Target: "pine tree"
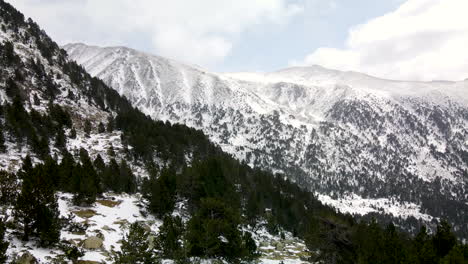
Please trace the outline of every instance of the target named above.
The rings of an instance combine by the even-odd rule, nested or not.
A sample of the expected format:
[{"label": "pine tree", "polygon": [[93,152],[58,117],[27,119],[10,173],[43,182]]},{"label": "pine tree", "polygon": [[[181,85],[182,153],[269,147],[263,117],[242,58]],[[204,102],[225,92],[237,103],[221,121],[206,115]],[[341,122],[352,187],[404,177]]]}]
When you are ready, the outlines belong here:
[{"label": "pine tree", "polygon": [[89,137],[91,132],[92,128],[91,122],[88,120],[86,120],[84,124],[84,128],[85,136],[88,137]]},{"label": "pine tree", "polygon": [[164,169],[158,179],[151,179],[151,189],[149,210],[159,217],[163,217],[164,215],[173,211],[175,204],[175,192],[176,188],[175,181],[175,176],[173,171],[169,169]]},{"label": "pine tree", "polygon": [[58,149],[63,150],[65,149],[66,145],[66,138],[64,132],[62,128],[60,128],[59,130],[58,128],[57,134],[55,140],[55,145]]},{"label": "pine tree", "polygon": [[9,246],[9,242],[5,240],[6,227],[4,221],[4,219],[0,218],[0,264],[5,264],[8,258],[6,252]]},{"label": "pine tree", "polygon": [[63,154],[63,157],[58,169],[59,176],[58,185],[58,189],[62,191],[69,192],[73,192],[75,191],[74,187],[77,185],[73,183],[73,173],[75,165],[75,162],[73,157],[69,152],[65,150]]},{"label": "pine tree", "polygon": [[77,135],[75,128],[72,128],[70,132],[69,138],[70,137],[71,139],[75,139]]},{"label": "pine tree", "polygon": [[19,187],[18,180],[15,174],[6,172],[7,171],[0,171],[0,205],[14,205],[18,195],[18,191]]},{"label": "pine tree", "polygon": [[5,153],[6,149],[5,142],[5,140],[2,127],[1,128],[1,123],[0,126],[0,153]]},{"label": "pine tree", "polygon": [[8,80],[7,78],[6,86],[5,90],[8,97],[9,96],[11,98],[16,98],[14,97],[20,96],[20,90],[19,88],[13,79],[9,78]]},{"label": "pine tree", "polygon": [[458,245],[453,247],[449,253],[440,261],[440,264],[464,264],[468,263],[468,245]]},{"label": "pine tree", "polygon": [[166,258],[178,258],[182,257],[182,246],[181,241],[184,230],[184,226],[180,217],[173,217],[168,215],[164,217],[163,225],[160,228],[157,239],[157,245],[158,249],[162,251],[162,256]]},{"label": "pine tree", "polygon": [[240,217],[238,212],[219,200],[212,198],[202,199],[200,210],[189,220],[187,228],[187,241],[188,251],[191,256],[208,257],[221,257],[233,261],[237,260],[244,257],[245,250],[241,232],[237,229],[240,223]]},{"label": "pine tree", "polygon": [[117,183],[117,178],[120,173],[120,169],[118,164],[114,158],[112,158],[109,163],[106,167],[103,176],[103,184],[105,189],[107,190],[111,190],[115,192],[119,191],[118,190]]},{"label": "pine tree", "polygon": [[106,130],[104,125],[101,121],[98,126],[98,133],[104,133]]},{"label": "pine tree", "polygon": [[130,194],[135,192],[136,190],[136,179],[132,172],[131,168],[128,165],[125,160],[122,159],[120,166],[118,181],[118,188],[119,192],[125,192]]},{"label": "pine tree", "polygon": [[415,251],[415,258],[421,263],[429,264],[433,264],[437,263],[436,258],[436,253],[433,244],[425,226],[422,226],[419,232],[414,239],[413,243]]},{"label": "pine tree", "polygon": [[106,128],[107,132],[109,133],[113,132],[114,128],[114,118],[111,116],[109,116]]},{"label": "pine tree", "polygon": [[435,246],[436,252],[438,257],[441,258],[448,254],[452,248],[456,245],[457,240],[454,234],[452,233],[450,224],[447,221],[443,220],[437,226],[437,230],[433,238],[434,248]]},{"label": "pine tree", "polygon": [[60,237],[60,229],[58,205],[54,189],[53,184],[41,164],[34,168],[29,168],[30,164],[25,160],[21,173],[22,182],[21,191],[14,208],[14,216],[17,221],[23,225],[23,240],[28,241],[31,236],[39,237],[41,246],[49,246],[57,243]]},{"label": "pine tree", "polygon": [[150,233],[145,230],[139,223],[135,222],[136,223],[131,224],[128,234],[123,238],[122,242],[121,251],[116,253],[113,257],[115,264],[148,264],[159,263],[155,253],[154,248],[150,247],[149,237]]},{"label": "pine tree", "polygon": [[73,199],[75,204],[84,204],[89,205],[95,202],[97,195],[102,192],[100,188],[100,182],[97,174],[91,161],[87,151],[81,147],[80,152],[80,156],[81,166],[76,166],[72,175],[73,175],[74,192],[75,194]]}]

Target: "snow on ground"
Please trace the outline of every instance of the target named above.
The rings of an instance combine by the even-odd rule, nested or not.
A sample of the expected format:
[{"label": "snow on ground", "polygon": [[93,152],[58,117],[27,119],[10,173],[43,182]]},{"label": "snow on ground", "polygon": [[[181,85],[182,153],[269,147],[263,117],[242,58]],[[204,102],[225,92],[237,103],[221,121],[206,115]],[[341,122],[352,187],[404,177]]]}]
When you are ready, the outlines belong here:
[{"label": "snow on ground", "polygon": [[[153,216],[146,214],[142,206],[141,200],[138,195],[113,195],[107,194],[103,198],[98,200],[93,206],[87,207],[81,207],[73,206],[71,200],[73,195],[65,193],[59,193],[58,198],[59,208],[61,217],[67,217],[72,213],[75,217],[73,221],[79,223],[85,223],[89,225],[85,233],[72,233],[62,229],[61,239],[70,241],[74,244],[80,244],[80,242],[91,236],[103,236],[104,239],[102,248],[97,250],[85,250],[85,256],[81,259],[107,263],[106,259],[111,249],[120,250],[119,240],[121,240],[130,223],[138,221],[143,221],[152,231],[157,232],[161,222],[156,220]],[[23,251],[27,250],[44,264],[50,262],[50,258],[62,253],[57,250],[38,248],[33,241],[25,243],[14,237],[11,241],[12,245],[9,249],[8,255],[12,256],[16,254],[21,255]],[[89,215],[85,215],[85,211],[90,211]]]},{"label": "snow on ground", "polygon": [[[84,248],[84,255],[81,260],[103,263],[111,263],[109,256],[110,252],[120,250],[120,241],[128,230],[130,224],[136,222],[142,222],[144,227],[150,229],[153,234],[157,234],[162,222],[146,212],[144,202],[139,194],[133,195],[107,193],[90,207],[80,207],[72,204],[72,195],[68,193],[58,193],[58,201],[60,216],[66,218],[73,214],[73,222],[89,225],[85,232],[69,232],[65,226],[61,233],[61,240],[65,240],[80,247],[85,239],[94,236],[103,238],[103,244],[101,248],[93,250]],[[287,264],[307,263],[299,258],[308,256],[307,250],[303,241],[294,237],[287,231],[282,239],[280,235],[272,235],[267,232],[264,223],[260,223],[256,229],[249,227],[243,230],[251,232],[261,254],[258,263],[273,264],[278,264],[282,262]],[[52,258],[64,253],[57,249],[38,248],[36,241],[23,242],[12,234],[9,234],[10,246],[7,253],[10,256],[21,255],[27,250],[42,263],[50,263]],[[178,202],[174,215],[182,216],[184,221],[188,221],[185,211],[183,202]],[[212,260],[204,260],[200,263],[216,263]],[[167,261],[163,262],[172,263]]]},{"label": "snow on ground", "polygon": [[365,215],[369,213],[376,212],[390,214],[396,217],[400,217],[405,219],[411,216],[415,217],[417,219],[421,219],[428,222],[432,220],[432,216],[422,213],[419,205],[407,202],[402,203],[393,198],[383,198],[373,199],[363,198],[358,195],[354,194],[343,198],[335,199],[327,195],[317,194],[319,200],[323,203],[332,206],[342,213],[347,213],[361,215]]}]

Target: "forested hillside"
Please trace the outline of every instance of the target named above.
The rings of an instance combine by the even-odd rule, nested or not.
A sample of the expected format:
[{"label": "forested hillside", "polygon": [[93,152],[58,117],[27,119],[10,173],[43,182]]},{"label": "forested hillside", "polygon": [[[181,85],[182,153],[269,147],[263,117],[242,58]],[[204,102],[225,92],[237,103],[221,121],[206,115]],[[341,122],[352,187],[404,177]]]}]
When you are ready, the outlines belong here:
[{"label": "forested hillside", "polygon": [[[0,263],[125,263],[157,263],[163,260],[173,260],[177,263],[192,263],[203,260],[212,262],[245,263],[257,260],[267,263],[321,261],[325,263],[462,263],[468,259],[468,247],[459,241],[447,223],[441,220],[433,234],[428,234],[423,226],[415,238],[391,223],[358,221],[350,215],[344,215],[323,204],[309,191],[288,180],[285,175],[269,173],[240,162],[210,142],[202,132],[186,126],[155,121],[131,106],[129,102],[67,57],[66,53],[31,20],[27,19],[11,5],[0,0],[0,165]],[[277,243],[272,247],[261,243],[264,236]],[[306,245],[301,250],[284,248],[286,243],[297,246]],[[288,257],[274,255],[280,251],[289,253]]]}]

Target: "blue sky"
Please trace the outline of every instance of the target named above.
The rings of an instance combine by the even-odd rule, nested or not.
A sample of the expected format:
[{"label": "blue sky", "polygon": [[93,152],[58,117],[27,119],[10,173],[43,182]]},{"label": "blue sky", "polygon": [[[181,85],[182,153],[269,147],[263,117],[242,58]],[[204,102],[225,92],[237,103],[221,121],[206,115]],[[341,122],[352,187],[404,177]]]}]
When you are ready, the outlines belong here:
[{"label": "blue sky", "polygon": [[337,0],[330,4],[325,1],[321,4],[311,4],[307,11],[295,17],[286,26],[274,27],[266,26],[258,28],[251,32],[246,32],[233,48],[232,52],[220,66],[220,71],[274,71],[288,66],[291,61],[302,59],[313,50],[324,46],[328,47],[343,48],[350,28],[355,25],[361,24],[373,18],[395,10],[402,1],[382,0]]},{"label": "blue sky", "polygon": [[460,80],[468,77],[468,17],[465,13],[468,8],[468,0],[235,0],[170,0],[7,0],[36,21],[60,44],[79,42],[102,46],[127,46],[153,54],[175,59],[185,63],[198,65],[212,71],[223,72],[250,71],[272,71],[291,66],[304,66],[316,64],[335,69],[358,71],[384,78],[415,80]]}]

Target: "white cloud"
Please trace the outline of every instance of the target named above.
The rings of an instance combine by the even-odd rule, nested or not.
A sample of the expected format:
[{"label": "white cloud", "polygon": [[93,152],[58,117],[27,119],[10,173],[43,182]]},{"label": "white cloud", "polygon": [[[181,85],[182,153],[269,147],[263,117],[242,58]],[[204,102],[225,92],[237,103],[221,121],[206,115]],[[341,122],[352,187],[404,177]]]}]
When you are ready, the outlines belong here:
[{"label": "white cloud", "polygon": [[374,19],[350,29],[348,38],[343,49],[329,48],[319,48],[299,62],[293,62],[290,64],[301,65],[317,64],[331,68],[358,71],[384,78],[418,80],[460,80],[468,77],[468,18],[467,14],[468,0],[407,0],[395,11]]},{"label": "white cloud", "polygon": [[126,45],[133,42],[146,42],[152,52],[165,56],[196,64],[209,65],[219,62],[228,55],[240,34],[258,26],[267,24],[280,25],[287,23],[290,18],[302,12],[303,7],[285,0],[199,0],[195,1],[179,0],[89,0],[13,0],[12,4],[34,19],[58,41],[62,44],[79,41],[99,45]]}]

